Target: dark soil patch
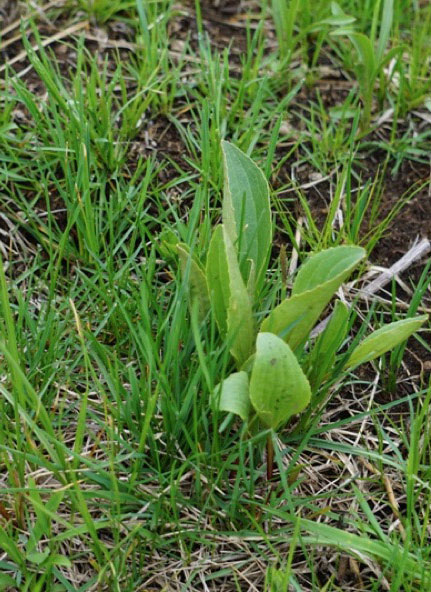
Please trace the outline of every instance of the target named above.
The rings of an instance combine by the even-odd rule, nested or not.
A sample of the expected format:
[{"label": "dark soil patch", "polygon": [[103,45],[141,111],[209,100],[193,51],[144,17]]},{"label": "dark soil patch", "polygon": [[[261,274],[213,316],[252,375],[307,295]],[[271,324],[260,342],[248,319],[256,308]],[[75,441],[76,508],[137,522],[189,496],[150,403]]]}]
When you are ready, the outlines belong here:
[{"label": "dark soil patch", "polygon": [[[371,220],[369,215],[365,213],[361,236],[367,236],[395,210],[400,206],[400,200],[407,200],[394,218],[372,251],[372,257],[373,264],[388,267],[402,257],[416,238],[431,238],[431,167],[405,159],[398,174],[394,177],[388,169],[381,184],[383,188],[377,216]],[[329,209],[330,180],[319,184],[312,188],[303,190],[318,227],[322,227],[326,219]],[[370,154],[366,162],[368,169],[366,174],[361,174],[361,184],[376,177],[378,173],[378,155]],[[310,166],[304,165],[298,172],[298,182],[309,183],[315,173]],[[418,268],[421,264],[415,264],[413,268]],[[409,194],[414,197],[408,198]]]},{"label": "dark soil patch", "polygon": [[[405,160],[399,172],[395,178],[387,174],[379,216],[380,220],[384,219],[397,204],[404,195],[415,187],[419,189],[416,193],[401,210],[373,251],[373,257],[380,265],[390,266],[402,256],[416,237],[431,239],[431,167]],[[419,263],[412,267],[417,270],[421,267]]]}]

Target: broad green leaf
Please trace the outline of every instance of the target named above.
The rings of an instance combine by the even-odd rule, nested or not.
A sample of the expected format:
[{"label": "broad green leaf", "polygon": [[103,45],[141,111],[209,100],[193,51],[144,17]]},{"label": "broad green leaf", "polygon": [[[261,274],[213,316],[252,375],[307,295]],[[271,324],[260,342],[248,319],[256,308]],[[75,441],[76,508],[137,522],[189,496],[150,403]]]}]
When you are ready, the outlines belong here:
[{"label": "broad green leaf", "polygon": [[368,68],[372,69],[375,64],[375,59],[373,46],[369,38],[364,34],[348,28],[340,28],[331,32],[331,36],[347,36],[351,41],[355,47],[360,58],[360,62]]},{"label": "broad green leaf", "polygon": [[204,269],[202,267],[195,258],[191,256],[188,246],[183,243],[177,243],[176,248],[179,256],[181,271],[184,277],[188,280],[190,297],[192,301],[196,300],[198,303],[199,313],[199,317],[201,320],[205,317],[209,310],[210,304],[207,283]]},{"label": "broad green leaf", "polygon": [[346,26],[351,24],[355,22],[356,18],[346,14],[341,14],[324,19],[316,24],[319,25],[342,26]]},{"label": "broad green leaf", "polygon": [[374,47],[370,40],[366,35],[347,29],[338,29],[331,33],[333,35],[346,35],[350,40],[354,46],[358,54],[360,63],[360,67],[358,70],[358,79],[360,83],[362,93],[366,89],[370,89],[373,87],[377,71],[377,64],[374,52]]},{"label": "broad green leaf", "polygon": [[345,14],[343,10],[338,3],[334,0],[333,2],[332,0],[330,6],[332,14],[335,16],[343,15]]},{"label": "broad green leaf", "polygon": [[241,272],[244,280],[247,284],[250,273],[250,260],[254,268],[257,290],[262,286],[267,266],[272,240],[272,226],[268,183],[262,172],[252,160],[239,149],[229,142],[222,141],[225,182],[223,204],[223,221],[232,243],[237,247]]},{"label": "broad green leaf", "polygon": [[158,239],[158,249],[161,256],[165,259],[170,259],[178,255],[176,248],[179,243],[178,236],[169,228],[165,228],[160,232]]},{"label": "broad green leaf", "polygon": [[253,302],[254,294],[255,294],[256,282],[256,274],[255,265],[254,261],[250,261],[250,266],[249,273],[247,281],[247,289],[251,302]]},{"label": "broad green leaf", "polygon": [[223,237],[223,230],[221,224],[214,229],[211,239],[207,256],[206,269],[207,282],[211,306],[214,315],[221,335],[225,337],[227,333],[227,311],[229,303],[229,278],[227,268],[225,248]]},{"label": "broad green leaf", "polygon": [[349,314],[347,306],[340,301],[337,301],[334,308],[332,315],[325,329],[317,339],[309,357],[307,376],[313,392],[318,389],[325,376],[333,365],[335,360],[335,355],[346,335],[347,325]]},{"label": "broad green leaf", "polygon": [[14,579],[10,576],[6,574],[0,574],[0,589],[1,591],[5,591],[17,588],[19,586],[18,585],[15,579]]},{"label": "broad green leaf", "polygon": [[70,560],[65,556],[60,554],[56,554],[50,557],[50,563],[53,565],[60,566],[68,568],[70,568],[72,564]]},{"label": "broad green leaf", "polygon": [[363,340],[356,348],[346,363],[345,367],[351,368],[360,364],[371,361],[397,346],[399,344],[408,339],[408,337],[420,328],[423,323],[429,318],[426,314],[418,317],[394,322],[389,324],[374,332]]},{"label": "broad green leaf", "polygon": [[247,422],[250,411],[249,382],[247,373],[243,371],[232,374],[219,385],[216,388],[214,392],[219,410],[234,413]]},{"label": "broad green leaf", "polygon": [[363,248],[354,246],[336,246],[311,255],[300,268],[296,276],[292,289],[292,296],[311,290],[318,286],[326,283],[337,277],[342,277],[341,284],[365,256],[366,252]]},{"label": "broad green leaf", "polygon": [[342,9],[337,2],[331,2],[331,8],[332,16],[324,19],[317,24],[323,24],[340,27],[347,26],[355,22],[356,18],[352,16],[345,13]]},{"label": "broad green leaf", "polygon": [[231,352],[240,367],[253,352],[256,333],[250,298],[246,287],[242,279],[238,265],[235,250],[223,226],[224,240],[226,251],[227,268],[229,275],[229,289],[230,295],[227,316],[228,340],[232,339]]},{"label": "broad green leaf", "polygon": [[261,330],[276,334],[286,341],[293,350],[305,341],[312,328],[336,291],[347,278],[365,255],[364,249],[357,247],[341,246],[325,250],[310,257],[301,268],[294,283],[291,297],[285,300],[271,312],[261,325]]},{"label": "broad green leaf", "polygon": [[300,412],[308,405],[311,395],[310,386],[294,354],[288,345],[282,340],[271,333],[259,333],[257,338],[256,353],[250,381],[250,399],[258,416],[266,426],[275,429],[293,415]]},{"label": "broad green leaf", "polygon": [[27,554],[26,557],[27,561],[39,565],[46,561],[46,560],[49,556],[50,552],[49,549],[44,550],[46,551],[41,552],[35,551]]},{"label": "broad green leaf", "polygon": [[239,367],[251,355],[254,346],[255,330],[250,299],[239,269],[235,251],[224,225],[219,225],[215,230],[212,237],[208,253],[206,271],[210,300],[220,332],[231,344],[231,351]]},{"label": "broad green leaf", "polygon": [[360,60],[368,73],[374,73],[376,68],[376,64],[375,60],[374,49],[372,44],[369,38],[365,35],[361,33],[355,32],[350,32],[348,36],[357,50]]}]

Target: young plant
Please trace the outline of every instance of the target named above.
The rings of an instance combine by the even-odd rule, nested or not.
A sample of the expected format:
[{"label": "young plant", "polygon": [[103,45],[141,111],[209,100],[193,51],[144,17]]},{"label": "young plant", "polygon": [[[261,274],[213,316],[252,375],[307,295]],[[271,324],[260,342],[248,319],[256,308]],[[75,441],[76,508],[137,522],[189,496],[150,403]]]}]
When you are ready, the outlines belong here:
[{"label": "young plant", "polygon": [[328,2],[304,2],[304,0],[293,0],[289,3],[284,0],[271,0],[271,16],[274,24],[277,41],[280,66],[283,72],[283,78],[291,76],[292,68],[288,68],[293,58],[298,53],[302,55],[302,62],[306,67],[309,75],[316,66],[324,41],[333,26],[346,26],[354,22],[355,18],[340,11],[328,16]]},{"label": "young plant", "polygon": [[84,10],[99,23],[104,23],[110,19],[114,15],[119,12],[129,9],[134,6],[134,2],[130,0],[78,0],[79,6]]},{"label": "young plant", "polygon": [[[340,27],[332,32],[332,36],[347,36],[357,52],[359,62],[355,69],[363,105],[363,111],[361,123],[362,132],[367,132],[370,126],[372,110],[372,106],[375,84],[378,78],[380,79],[380,97],[383,98],[383,92],[386,87],[384,68],[401,52],[401,47],[394,47],[386,52],[393,20],[393,0],[384,0],[382,8],[380,12],[382,2],[378,0],[375,4],[372,27],[369,36],[354,30],[350,27]],[[342,17],[346,15],[336,2],[332,2],[331,7],[334,16]],[[378,38],[377,33],[379,18],[381,14],[381,19]]]},{"label": "young plant", "polygon": [[[337,359],[337,353],[345,340],[349,329],[349,311],[343,303],[337,302],[330,320],[321,335],[312,343],[311,331],[336,292],[365,257],[365,250],[356,246],[345,245],[327,249],[310,256],[297,273],[290,296],[268,313],[258,328],[253,311],[258,303],[269,258],[272,239],[272,227],[268,184],[262,172],[245,154],[228,142],[222,142],[225,179],[223,210],[223,223],[215,228],[210,242],[205,266],[191,256],[186,245],[178,243],[177,248],[183,273],[188,280],[190,297],[203,320],[210,311],[214,316],[221,336],[226,341],[236,365],[236,370],[215,388],[214,400],[219,410],[235,414],[251,426],[275,430],[306,408],[328,379],[334,367],[341,373],[374,359],[403,342],[420,327],[427,317],[421,316],[391,323],[374,332]],[[272,472],[272,438],[268,436],[268,477]]]}]

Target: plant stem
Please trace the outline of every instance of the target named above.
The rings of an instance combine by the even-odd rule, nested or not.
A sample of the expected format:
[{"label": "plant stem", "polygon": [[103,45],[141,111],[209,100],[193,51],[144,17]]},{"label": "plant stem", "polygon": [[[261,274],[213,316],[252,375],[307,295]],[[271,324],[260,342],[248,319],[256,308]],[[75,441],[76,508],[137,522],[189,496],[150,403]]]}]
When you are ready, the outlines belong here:
[{"label": "plant stem", "polygon": [[272,439],[272,435],[270,433],[267,438],[267,481],[271,481],[273,474],[273,465],[274,451]]}]

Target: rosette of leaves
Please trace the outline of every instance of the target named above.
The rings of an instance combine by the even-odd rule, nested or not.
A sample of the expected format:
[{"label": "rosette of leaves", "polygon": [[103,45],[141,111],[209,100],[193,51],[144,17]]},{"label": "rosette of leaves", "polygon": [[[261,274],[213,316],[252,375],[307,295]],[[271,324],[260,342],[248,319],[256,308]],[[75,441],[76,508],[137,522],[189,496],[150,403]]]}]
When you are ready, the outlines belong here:
[{"label": "rosette of leaves", "polygon": [[[215,228],[210,242],[205,264],[192,257],[186,244],[177,244],[181,267],[188,282],[190,299],[198,309],[202,320],[210,313],[214,316],[220,333],[229,348],[237,369],[216,387],[214,397],[219,410],[235,414],[247,423],[258,418],[261,425],[274,430],[305,409],[334,366],[337,354],[346,339],[349,327],[349,309],[339,301],[335,304],[332,316],[325,329],[313,343],[310,337],[311,331],[339,288],[365,258],[366,251],[359,246],[342,245],[311,254],[301,267],[294,280],[290,296],[277,305],[257,326],[255,310],[264,281],[269,259],[273,232],[269,188],[264,175],[251,159],[232,144],[222,142],[225,180],[222,223]],[[427,315],[391,323],[369,335],[345,359],[341,370],[345,371],[376,358],[405,340],[423,324]]]}]

